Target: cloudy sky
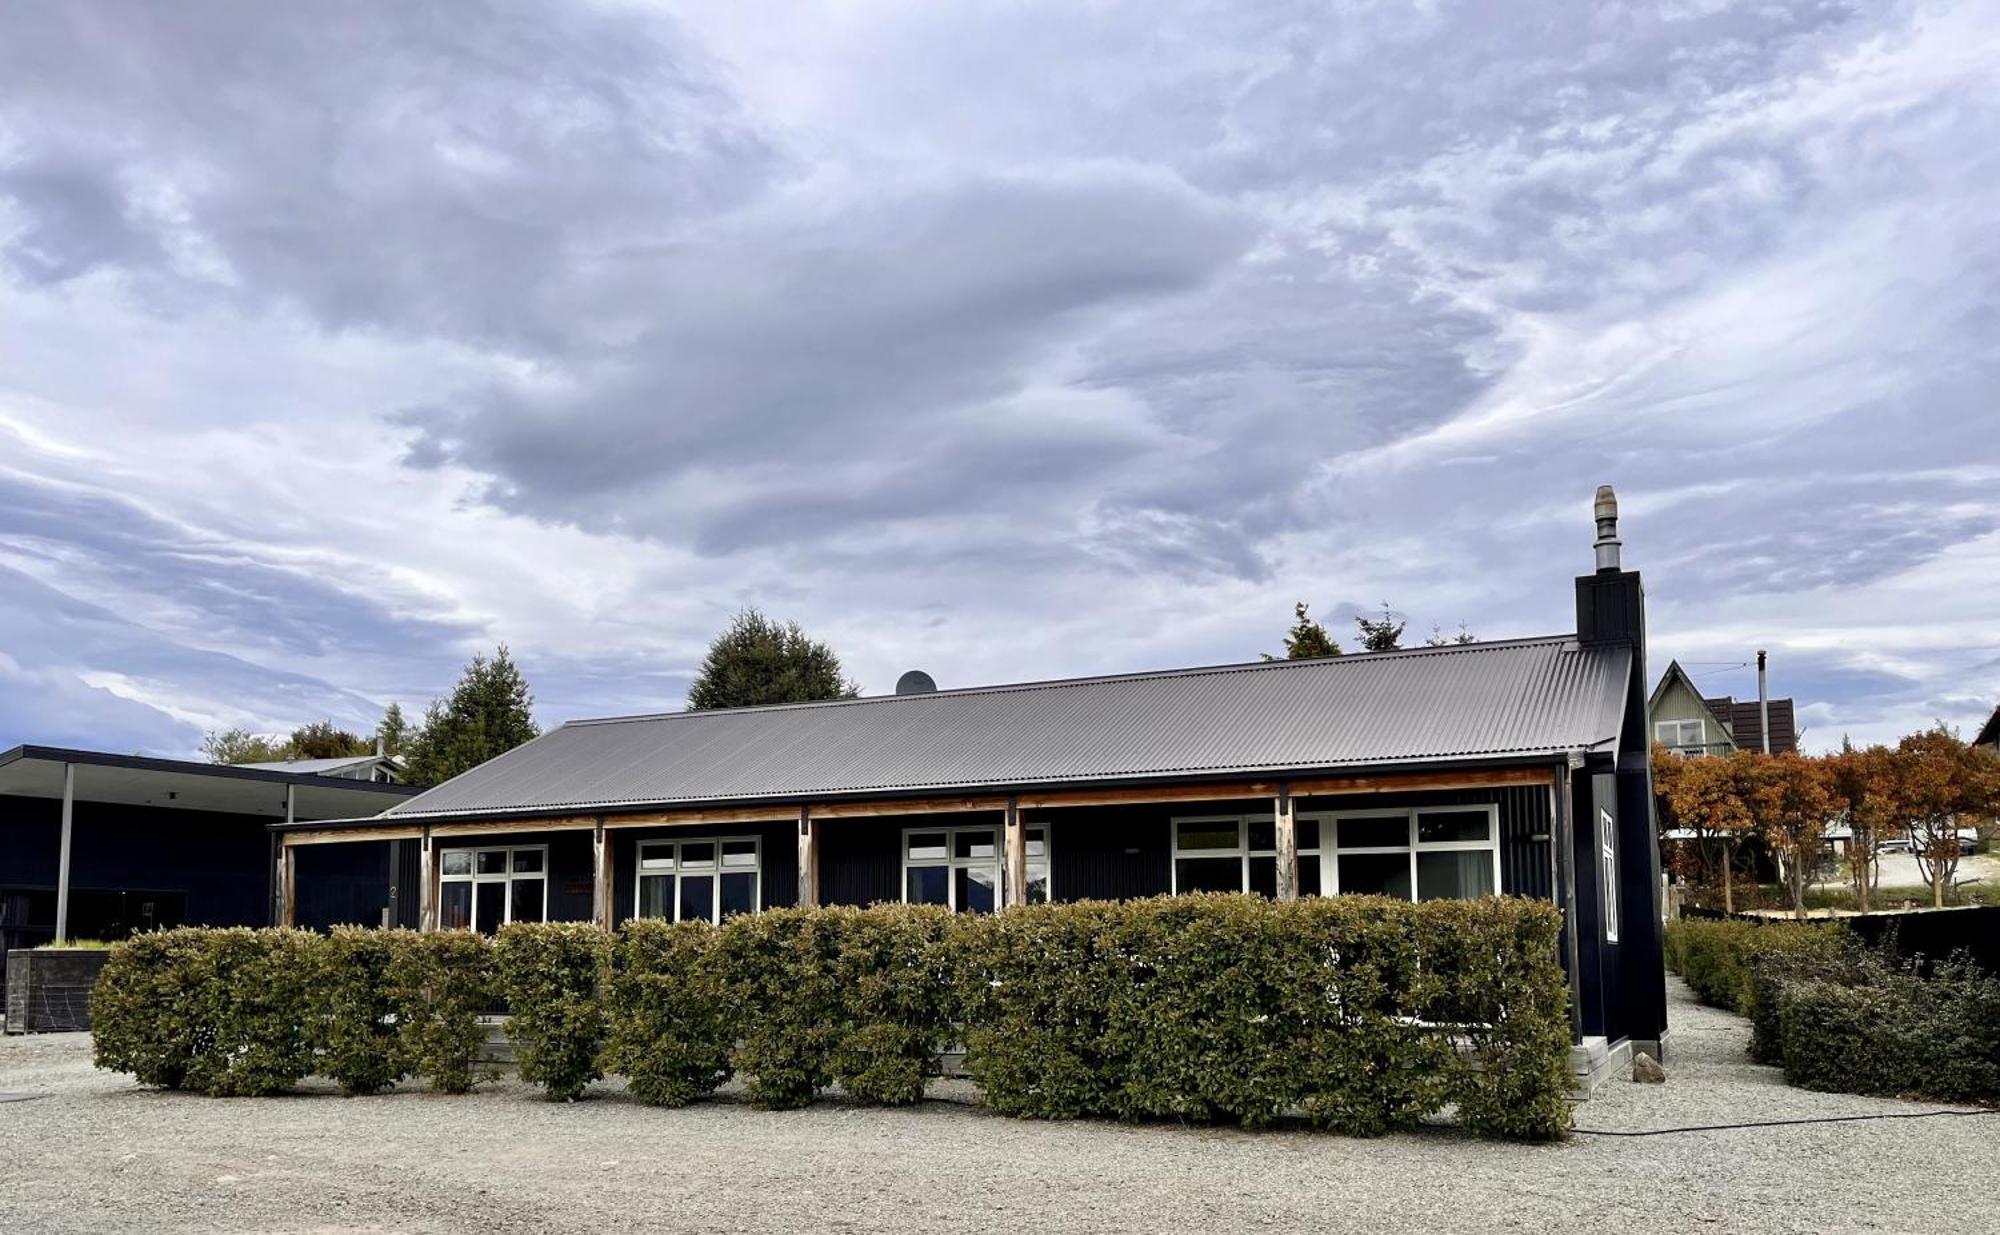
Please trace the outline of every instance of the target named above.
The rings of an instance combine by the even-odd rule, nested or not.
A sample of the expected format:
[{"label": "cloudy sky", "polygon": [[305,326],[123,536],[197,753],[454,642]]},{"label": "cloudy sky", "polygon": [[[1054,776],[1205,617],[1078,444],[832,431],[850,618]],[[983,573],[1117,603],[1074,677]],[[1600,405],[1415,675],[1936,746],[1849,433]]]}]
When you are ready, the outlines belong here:
[{"label": "cloudy sky", "polygon": [[1713,693],[1752,694],[1759,645],[1817,745],[1984,717],[2000,680],[2000,5],[1797,0],[1600,5],[851,3],[829,6],[358,2],[327,6],[89,1],[8,6],[0,19],[0,747],[24,740],[185,755],[214,727],[278,730],[320,716],[366,729],[390,699],[420,708],[475,650],[510,643],[537,692],[539,720],[678,707],[707,637],[749,603],[827,638],[871,694],[918,665],[948,685],[1240,660],[1277,647],[1297,599],[1337,625],[1387,600],[1412,624],[1500,637],[1573,629],[1570,577],[1588,568],[1592,487],[1619,486],[1628,562],[1647,574],[1655,672],[1679,656]]}]

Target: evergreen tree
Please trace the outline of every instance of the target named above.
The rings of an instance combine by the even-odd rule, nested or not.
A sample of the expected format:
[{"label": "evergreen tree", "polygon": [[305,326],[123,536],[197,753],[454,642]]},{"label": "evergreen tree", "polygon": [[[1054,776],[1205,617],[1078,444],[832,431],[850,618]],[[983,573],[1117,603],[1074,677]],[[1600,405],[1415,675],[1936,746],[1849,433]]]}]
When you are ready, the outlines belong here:
[{"label": "evergreen tree", "polygon": [[[1302,601],[1295,604],[1295,623],[1285,636],[1285,659],[1306,659],[1341,655],[1341,649],[1321,623],[1309,618],[1309,605]],[[1278,659],[1265,655],[1264,660]]]},{"label": "evergreen tree", "polygon": [[1470,644],[1478,641],[1462,621],[1456,634],[1446,637],[1440,626],[1434,624],[1431,635],[1424,640],[1424,647],[1439,647]]},{"label": "evergreen tree", "polygon": [[226,765],[277,761],[289,757],[285,745],[241,728],[208,732],[201,745],[202,754],[211,763]]},{"label": "evergreen tree", "polygon": [[1383,602],[1381,619],[1374,620],[1361,616],[1355,618],[1364,651],[1375,652],[1401,650],[1400,640],[1407,622],[1396,620],[1388,605]]},{"label": "evergreen tree", "polygon": [[410,727],[398,702],[392,701],[377,728],[375,735],[385,755],[399,756],[411,739]]},{"label": "evergreen tree", "polygon": [[753,608],[740,611],[711,644],[688,692],[687,710],[706,710],[856,697],[860,687],[845,677],[839,657],[825,644],[811,640],[795,622],[780,624]]},{"label": "evergreen tree", "polygon": [[539,735],[532,717],[532,694],[504,644],[500,646],[491,660],[476,654],[448,698],[431,702],[421,726],[407,741],[405,774],[410,783],[435,786]]},{"label": "evergreen tree", "polygon": [[280,758],[299,760],[352,757],[371,753],[368,744],[356,734],[337,728],[329,719],[297,727],[292,732]]}]

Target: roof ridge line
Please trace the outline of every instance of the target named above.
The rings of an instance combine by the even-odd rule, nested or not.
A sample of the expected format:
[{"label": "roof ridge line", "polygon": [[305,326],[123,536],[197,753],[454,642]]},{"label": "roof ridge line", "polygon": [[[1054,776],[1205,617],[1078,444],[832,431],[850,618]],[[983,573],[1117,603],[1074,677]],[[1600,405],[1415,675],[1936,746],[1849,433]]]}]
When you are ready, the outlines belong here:
[{"label": "roof ridge line", "polygon": [[904,695],[893,694],[716,709],[682,710],[571,719],[560,724],[557,729],[667,720],[713,714],[767,713],[790,710],[826,709],[896,701],[1011,693],[1108,682],[1188,677],[1301,668],[1310,665],[1334,665],[1438,655],[1466,654],[1512,647],[1577,641],[1575,633],[1567,633],[1369,652],[1342,653],[1334,656],[1241,662],[982,685]]}]

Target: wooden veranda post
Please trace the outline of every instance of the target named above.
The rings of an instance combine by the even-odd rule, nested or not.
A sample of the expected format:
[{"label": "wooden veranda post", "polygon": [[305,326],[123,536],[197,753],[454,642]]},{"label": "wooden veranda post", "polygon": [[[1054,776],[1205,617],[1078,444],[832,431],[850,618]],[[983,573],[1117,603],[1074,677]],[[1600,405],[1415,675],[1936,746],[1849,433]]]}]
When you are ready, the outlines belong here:
[{"label": "wooden veranda post", "polygon": [[612,931],[614,914],[611,854],[601,817],[597,822],[593,834],[593,920],[605,931]]},{"label": "wooden veranda post", "polygon": [[1274,801],[1275,848],[1276,866],[1275,899],[1280,902],[1297,900],[1299,883],[1299,859],[1294,811],[1288,785],[1281,785]]},{"label": "wooden veranda post", "polygon": [[1004,882],[1002,903],[1004,908],[1027,904],[1027,870],[1025,829],[1022,823],[1017,799],[1010,798],[1004,813]]},{"label": "wooden veranda post", "polygon": [[296,850],[289,844],[283,844],[281,851],[280,878],[280,910],[279,925],[286,927],[296,927]]},{"label": "wooden veranda post", "polygon": [[419,837],[419,931],[432,933],[438,929],[438,901],[437,864],[433,838],[427,824]]},{"label": "wooden veranda post", "polygon": [[803,908],[816,908],[818,904],[818,859],[817,826],[811,815],[810,806],[800,806],[798,814],[798,905]]}]

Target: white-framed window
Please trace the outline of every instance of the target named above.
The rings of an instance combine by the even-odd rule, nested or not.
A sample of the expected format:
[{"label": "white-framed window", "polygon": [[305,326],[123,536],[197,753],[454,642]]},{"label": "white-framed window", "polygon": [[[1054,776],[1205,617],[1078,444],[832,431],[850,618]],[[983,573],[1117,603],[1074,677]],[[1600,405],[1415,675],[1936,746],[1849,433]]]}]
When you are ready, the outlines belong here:
[{"label": "white-framed window", "polygon": [[[997,826],[905,829],[903,836],[903,898],[906,903],[944,905],[957,912],[993,912],[1001,908],[1005,858],[1001,846],[1002,828]],[[1026,903],[1043,903],[1051,899],[1048,824],[1023,823],[1026,860]]]},{"label": "white-framed window", "polygon": [[546,921],[548,890],[548,846],[528,846],[487,846],[441,849],[439,853],[439,925],[441,929],[471,928],[490,935],[510,921]]},{"label": "white-framed window", "polygon": [[[1172,852],[1172,889],[1175,893],[1204,891],[1253,892],[1268,896],[1276,895],[1276,826],[1272,811],[1240,815],[1178,817],[1171,820]],[[1298,815],[1294,817],[1299,856],[1299,894],[1316,895],[1321,893],[1320,824],[1319,817]]]},{"label": "white-framed window", "polygon": [[1618,874],[1615,821],[1608,811],[1600,808],[1599,828],[1603,868],[1604,937],[1607,942],[1617,943],[1619,938],[1617,886]]},{"label": "white-framed window", "polygon": [[761,907],[761,841],[755,837],[679,838],[641,841],[637,844],[634,917],[718,922],[738,914],[757,912]]},{"label": "white-framed window", "polygon": [[1707,754],[1705,728],[1701,719],[1658,721],[1654,726],[1656,740],[1677,754],[1686,757]]},{"label": "white-framed window", "polygon": [[1375,894],[1417,900],[1478,897],[1495,894],[1500,887],[1498,807],[1490,803],[1330,812],[1322,817],[1331,831],[1330,843],[1322,858],[1325,885],[1335,894]]}]

